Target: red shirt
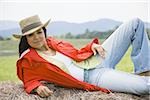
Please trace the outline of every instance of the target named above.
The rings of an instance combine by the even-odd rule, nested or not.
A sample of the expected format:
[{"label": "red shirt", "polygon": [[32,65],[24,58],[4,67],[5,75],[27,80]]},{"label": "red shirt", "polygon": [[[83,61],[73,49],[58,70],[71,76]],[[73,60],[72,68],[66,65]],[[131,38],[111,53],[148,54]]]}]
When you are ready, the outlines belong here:
[{"label": "red shirt", "polygon": [[[99,90],[105,92],[109,92],[108,90],[91,84],[84,82],[78,80],[73,77],[65,72],[55,65],[52,64],[47,61],[38,55],[36,51],[32,48],[30,48],[23,53],[22,54],[20,58],[17,62],[17,74],[20,80],[22,80],[24,84],[24,87],[27,93],[29,93],[35,88],[43,84],[39,81],[47,81],[58,85],[61,86],[69,88],[74,88],[86,90],[90,91],[94,91]],[[91,49],[91,45],[94,43],[97,43],[98,45],[98,39],[95,38],[92,42],[88,44],[83,48],[79,50],[78,50],[75,48],[69,43],[63,41],[59,41],[51,37],[47,39],[47,43],[49,47],[77,61],[82,61],[90,57],[93,53]]]}]

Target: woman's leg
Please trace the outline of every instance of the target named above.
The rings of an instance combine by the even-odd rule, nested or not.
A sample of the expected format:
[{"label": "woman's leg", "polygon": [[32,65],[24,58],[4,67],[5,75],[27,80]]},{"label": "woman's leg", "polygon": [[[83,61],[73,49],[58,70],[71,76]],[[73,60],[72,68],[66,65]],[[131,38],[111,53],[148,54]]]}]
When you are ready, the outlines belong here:
[{"label": "woman's leg", "polygon": [[150,77],[145,77],[132,74],[120,71],[114,70],[115,69],[105,68],[95,68],[97,69],[91,70],[89,72],[89,80],[88,82],[95,85],[109,89],[116,92],[120,92],[131,93],[139,95],[146,94],[150,94],[150,82],[148,82],[148,79],[150,79]]},{"label": "woman's leg", "polygon": [[132,47],[132,52],[131,54],[132,60],[134,64],[134,69],[135,73],[139,73],[150,70],[150,43],[148,39],[148,37],[144,29],[144,23],[139,19],[134,19],[130,21],[121,25],[102,45],[103,47],[106,51],[106,57],[102,63],[101,66],[115,69],[116,64],[117,64],[124,55],[131,43]]},{"label": "woman's leg", "polygon": [[123,24],[106,40],[102,45],[107,52],[106,53],[106,57],[99,66],[98,65],[95,69],[89,70],[88,74],[88,82],[90,83],[98,86],[107,88],[113,91],[130,93],[139,94],[139,95],[144,94],[150,94],[149,90],[150,88],[150,79],[145,77],[140,76],[127,73],[120,71],[114,70],[116,64],[118,63],[125,53],[130,45],[131,43],[132,45],[132,51],[131,55],[135,68],[135,72],[137,73],[145,71],[150,70],[150,44],[147,35],[144,31],[144,25],[142,21],[138,19],[133,19],[135,20],[132,20],[127,23]]}]

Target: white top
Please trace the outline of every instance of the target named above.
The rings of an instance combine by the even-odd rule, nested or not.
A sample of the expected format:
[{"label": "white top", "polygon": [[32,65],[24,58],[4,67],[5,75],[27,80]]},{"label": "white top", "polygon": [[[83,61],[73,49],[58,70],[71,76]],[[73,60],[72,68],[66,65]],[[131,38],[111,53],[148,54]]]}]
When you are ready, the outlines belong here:
[{"label": "white top", "polygon": [[64,63],[67,68],[72,76],[81,81],[84,81],[84,69],[78,67],[73,63],[71,58],[68,57],[63,54],[56,51],[56,55],[52,56],[46,54],[41,52],[37,51],[40,56],[41,56],[46,60],[51,63],[48,59],[49,57],[60,61]]}]

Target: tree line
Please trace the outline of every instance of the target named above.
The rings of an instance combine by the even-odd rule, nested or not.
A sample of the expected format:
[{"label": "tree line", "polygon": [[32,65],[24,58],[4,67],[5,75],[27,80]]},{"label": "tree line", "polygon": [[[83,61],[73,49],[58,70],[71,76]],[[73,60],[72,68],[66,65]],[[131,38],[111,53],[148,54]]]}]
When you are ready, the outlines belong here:
[{"label": "tree line", "polygon": [[[96,37],[101,39],[105,39],[109,37],[117,28],[117,26],[115,29],[106,31],[106,32],[93,31],[89,31],[89,29],[86,29],[84,33],[83,34],[79,34],[75,35],[70,32],[67,33],[59,36],[55,36],[61,38],[74,39],[88,39]],[[150,29],[146,29],[149,39],[150,39]]]},{"label": "tree line", "polygon": [[[104,39],[108,38],[117,28],[117,26],[115,29],[106,31],[106,32],[92,31],[91,31],[88,29],[86,29],[84,33],[75,35],[70,32],[69,32],[65,34],[63,34],[59,36],[54,36],[60,38],[75,39],[88,39],[98,37],[96,38]],[[11,38],[4,38],[1,36],[0,35],[0,40],[11,40]],[[150,38],[150,29],[146,29],[146,30],[148,34],[149,40]]]},{"label": "tree line", "polygon": [[88,30],[90,29],[86,29],[84,33],[75,35],[70,32],[66,33],[67,34],[63,34],[59,36],[56,36],[60,38],[74,39],[88,39],[92,38],[97,37],[101,39],[105,39],[106,38],[110,35],[111,35],[111,32],[112,34],[114,30],[110,30],[105,32],[93,31]]}]

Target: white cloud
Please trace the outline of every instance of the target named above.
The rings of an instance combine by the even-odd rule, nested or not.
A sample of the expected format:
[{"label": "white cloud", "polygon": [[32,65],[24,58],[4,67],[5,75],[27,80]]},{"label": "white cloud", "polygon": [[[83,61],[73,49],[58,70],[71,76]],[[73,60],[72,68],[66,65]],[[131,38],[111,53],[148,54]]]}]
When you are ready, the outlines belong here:
[{"label": "white cloud", "polygon": [[82,22],[100,19],[101,18],[109,18],[122,21],[126,21],[134,17],[138,17],[145,21],[149,21],[150,23],[149,14],[149,9],[148,0],[132,0],[128,1],[122,0],[114,0],[110,2],[110,0],[105,0],[107,1],[101,0],[92,0],[94,1],[88,0],[75,0],[77,1],[71,0],[41,0],[37,1],[33,0],[22,0],[24,1],[18,0],[1,0],[0,7],[0,19],[3,20],[17,20],[17,21],[23,18],[34,15],[35,14],[39,14],[42,19],[42,20],[46,20],[50,18],[53,20],[51,21],[56,21],[60,20],[72,22]]}]

